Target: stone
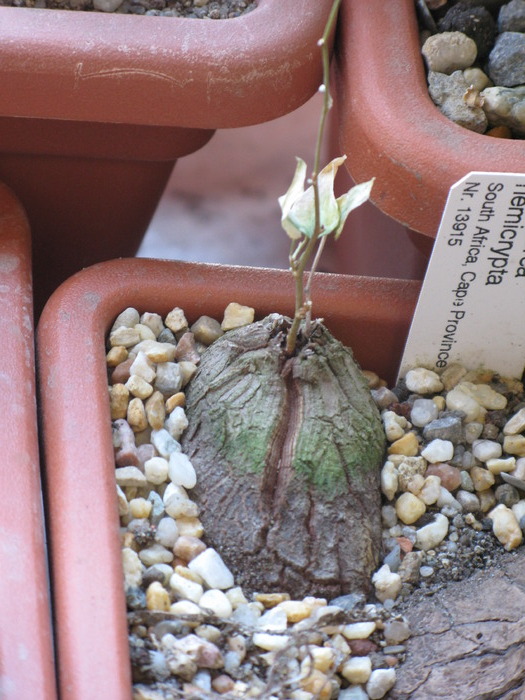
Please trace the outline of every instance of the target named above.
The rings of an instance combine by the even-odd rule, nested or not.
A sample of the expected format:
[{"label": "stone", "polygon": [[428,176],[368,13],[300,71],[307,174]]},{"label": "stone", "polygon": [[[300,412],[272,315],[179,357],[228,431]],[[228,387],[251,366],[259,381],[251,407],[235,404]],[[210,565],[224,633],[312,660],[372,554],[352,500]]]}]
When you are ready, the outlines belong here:
[{"label": "stone", "polygon": [[302,620],[309,618],[313,610],[312,605],[304,601],[297,601],[287,600],[278,604],[278,607],[285,612],[288,623],[293,624]]},{"label": "stone", "polygon": [[204,610],[208,611],[220,618],[229,618],[233,613],[232,605],[223,591],[216,589],[210,589],[203,594],[199,602],[199,606]]},{"label": "stone", "polygon": [[482,462],[486,462],[491,459],[498,458],[502,455],[502,447],[500,443],[490,440],[480,439],[482,440],[475,440],[472,444],[472,452],[475,458]]},{"label": "stone", "polygon": [[481,106],[468,104],[466,97],[470,88],[461,70],[457,70],[449,75],[438,72],[429,72],[428,77],[429,94],[439,109],[448,119],[461,126],[477,133],[484,133],[488,123],[486,115]]},{"label": "stone", "polygon": [[498,30],[500,33],[507,32],[525,32],[525,0],[512,0],[501,7],[498,16]]},{"label": "stone", "polygon": [[143,498],[134,498],[129,501],[129,508],[131,517],[135,519],[148,518],[151,512],[152,508],[152,503]]},{"label": "stone", "polygon": [[413,404],[410,415],[410,419],[412,424],[418,427],[423,427],[438,417],[438,408],[435,402],[431,399],[416,399]]},{"label": "stone", "polygon": [[423,501],[424,504],[428,506],[436,503],[439,497],[441,489],[441,481],[439,476],[435,474],[429,474],[425,479],[421,490],[418,494],[418,498]]},{"label": "stone", "polygon": [[146,593],[146,606],[148,610],[155,611],[169,611],[171,603],[168,592],[165,589],[160,582],[154,581],[148,587]]},{"label": "stone", "polygon": [[234,581],[232,573],[224,563],[219,554],[212,548],[208,548],[188,563],[189,570],[198,573],[210,588],[216,588],[221,590],[230,588],[234,585]]},{"label": "stone", "polygon": [[386,436],[388,441],[393,442],[403,437],[408,424],[408,422],[406,418],[397,414],[393,411],[384,411],[381,415]]},{"label": "stone", "polygon": [[200,343],[207,346],[212,344],[216,340],[223,335],[223,331],[219,322],[209,316],[203,315],[190,327],[190,331],[194,334],[195,340]]},{"label": "stone", "polygon": [[140,487],[148,485],[145,475],[135,466],[129,466],[127,467],[120,467],[115,470],[115,476],[117,484],[121,487]]},{"label": "stone", "polygon": [[139,557],[143,564],[148,567],[161,563],[169,563],[173,561],[173,554],[160,544],[153,544],[151,546],[141,549],[139,553]]},{"label": "stone", "polygon": [[127,418],[127,422],[135,433],[141,432],[147,429],[148,423],[143,401],[139,397],[135,397],[128,403]]},{"label": "stone", "polygon": [[[333,691],[332,684],[329,677],[325,673],[315,668],[308,671],[304,671],[303,676],[300,681],[300,686],[306,693],[308,698],[319,698],[319,700],[330,700]],[[291,700],[300,700],[302,699],[295,696],[291,695]],[[310,660],[308,656],[305,660],[306,661]]]},{"label": "stone", "polygon": [[189,562],[205,550],[206,546],[199,538],[188,535],[180,535],[178,538],[173,548],[174,555],[186,562]]},{"label": "stone", "polygon": [[140,341],[140,335],[138,331],[133,328],[123,327],[119,327],[110,333],[109,340],[110,346],[121,346],[125,348],[135,347]]},{"label": "stone", "polygon": [[163,428],[166,414],[166,411],[163,394],[159,391],[154,391],[145,402],[145,411],[148,423],[151,428],[155,430],[159,430]]},{"label": "stone", "polygon": [[444,32],[430,36],[425,42],[422,48],[422,53],[425,59],[429,71],[435,71],[441,73],[449,74],[455,71],[464,69],[472,65],[476,59],[477,55],[477,48],[475,42],[464,34],[460,32]]},{"label": "stone", "polygon": [[503,428],[504,435],[515,435],[524,431],[525,429],[525,408],[522,408],[514,414],[510,419],[508,419]]},{"label": "stone", "polygon": [[164,327],[164,325],[161,317],[158,313],[144,312],[140,318],[140,323],[145,326],[151,329],[155,336],[156,339],[162,331]]},{"label": "stone", "polygon": [[255,313],[253,308],[233,302],[226,307],[223,320],[221,324],[222,331],[227,331],[253,323],[254,319]]},{"label": "stone", "polygon": [[135,441],[135,436],[130,426],[126,420],[122,419],[118,419],[113,422],[112,429],[112,435],[113,445],[115,449],[115,463],[118,467],[139,466],[140,461]]},{"label": "stone", "polygon": [[495,491],[495,497],[497,502],[506,506],[510,508],[519,502],[520,498],[519,494],[517,489],[510,484],[506,483],[498,486]]},{"label": "stone", "polygon": [[197,480],[195,470],[188,457],[183,452],[174,452],[170,455],[169,462],[169,477],[172,483],[176,484],[188,489],[192,489],[195,485]]},{"label": "stone", "polygon": [[358,622],[345,625],[342,629],[342,633],[346,639],[352,640],[359,639],[367,639],[377,628],[376,622],[372,621],[365,622]]},{"label": "stone", "polygon": [[416,474],[407,482],[407,491],[408,491],[417,496],[418,496],[425,482],[425,478],[420,474]]},{"label": "stone", "polygon": [[448,440],[456,444],[462,441],[464,432],[461,418],[457,415],[447,415],[433,420],[426,425],[423,430],[423,436],[425,440],[430,441],[437,439]]},{"label": "stone", "polygon": [[481,509],[481,504],[478,496],[472,492],[461,489],[456,493],[456,497],[457,501],[462,505],[463,512],[470,513],[478,513]]},{"label": "stone", "polygon": [[132,588],[141,586],[144,569],[144,567],[137,553],[131,549],[127,547],[123,548],[121,553],[124,573],[124,582],[125,588],[132,587]]},{"label": "stone", "polygon": [[448,464],[436,463],[429,465],[426,472],[426,476],[437,476],[440,480],[441,485],[451,492],[456,490],[461,485],[461,473],[459,469]]},{"label": "stone", "polygon": [[183,406],[179,406],[174,408],[165,422],[164,427],[177,442],[184,431],[188,426],[188,422]]},{"label": "stone", "polygon": [[361,686],[357,685],[354,685],[340,691],[338,696],[338,700],[368,700],[369,697],[367,693],[363,690]]},{"label": "stone", "polygon": [[106,355],[106,362],[107,366],[115,368],[120,364],[126,361],[128,357],[128,352],[126,348],[122,346],[115,346],[110,349]]},{"label": "stone", "polygon": [[494,84],[498,86],[511,87],[525,84],[525,33],[511,31],[501,33],[497,38],[493,48],[489,55],[487,71]]},{"label": "stone", "polygon": [[403,619],[404,620],[390,620],[385,623],[383,633],[386,642],[390,645],[398,644],[409,638],[411,634],[410,627],[407,621]]},{"label": "stone", "polygon": [[372,666],[371,659],[366,656],[362,657],[353,657],[344,662],[340,670],[341,675],[350,683],[361,685],[367,683],[368,680],[372,672]]},{"label": "stone", "polygon": [[515,455],[521,457],[525,456],[525,436],[521,435],[508,435],[504,437],[503,446],[503,450],[507,453],[511,455]]},{"label": "stone", "polygon": [[171,518],[165,517],[158,522],[155,537],[156,542],[168,549],[173,549],[174,546],[178,538],[178,529],[175,521]]},{"label": "stone", "polygon": [[376,596],[381,603],[388,599],[395,600],[399,594],[401,587],[401,579],[398,573],[391,572],[388,565],[383,565],[379,570],[375,572],[372,578],[372,582],[374,586]]},{"label": "stone", "polygon": [[184,311],[178,307],[176,307],[170,311],[165,318],[164,321],[165,326],[175,334],[185,330],[188,328],[188,323],[185,316]]},{"label": "stone", "polygon": [[424,368],[415,368],[407,372],[405,379],[406,385],[409,391],[419,394],[439,393],[443,389],[443,385],[438,375],[434,371]]},{"label": "stone", "polygon": [[200,354],[196,346],[194,335],[190,332],[187,332],[182,335],[177,344],[175,358],[179,362],[191,362],[197,365],[200,361]]},{"label": "stone", "polygon": [[479,422],[469,422],[464,426],[465,437],[465,441],[469,444],[473,444],[481,435],[483,431],[484,425]]},{"label": "stone", "polygon": [[427,551],[434,548],[444,540],[448,532],[449,524],[449,519],[440,513],[437,513],[433,522],[420,528],[416,532],[416,547],[422,550]]},{"label": "stone", "polygon": [[389,500],[393,500],[394,497],[398,489],[398,472],[394,465],[391,461],[386,461],[381,472],[381,489],[383,493]]},{"label": "stone", "polygon": [[130,374],[129,370],[134,359],[129,357],[126,360],[120,363],[116,366],[111,374],[111,384],[115,384],[119,383],[124,384],[129,378]]},{"label": "stone", "polygon": [[204,592],[202,585],[179,574],[175,573],[170,577],[169,584],[170,588],[177,597],[179,599],[189,600],[197,604],[199,604]]},{"label": "stone", "polygon": [[[467,84],[472,87],[478,92],[480,92],[487,87],[491,86],[492,84],[489,77],[479,68],[471,67],[463,70],[463,75]],[[464,370],[463,375],[466,374],[466,370],[462,368]],[[445,388],[453,388],[445,386]],[[443,382],[443,375],[441,375]]]},{"label": "stone", "polygon": [[492,521],[494,534],[507,551],[517,548],[521,543],[523,539],[523,535],[518,522],[512,510],[503,504],[499,504],[487,515]]},{"label": "stone", "polygon": [[159,430],[152,430],[151,435],[151,441],[160,455],[169,460],[170,455],[174,452],[181,451],[180,443],[173,438],[164,428]]},{"label": "stone", "polygon": [[421,454],[428,462],[435,463],[445,462],[453,458],[454,450],[454,446],[452,442],[448,440],[434,439],[421,451]]},{"label": "stone", "polygon": [[387,451],[389,455],[394,454],[398,454],[408,456],[416,456],[419,451],[419,443],[416,435],[414,432],[410,431],[395,441],[389,446]]},{"label": "stone", "polygon": [[384,697],[394,685],[396,681],[396,673],[394,669],[375,669],[371,674],[366,686],[366,691],[370,700],[378,700]]},{"label": "stone", "polygon": [[289,635],[280,635],[261,632],[256,632],[253,636],[252,640],[255,645],[267,651],[278,651],[285,648],[289,644],[290,640]]},{"label": "stone", "polygon": [[192,536],[199,538],[203,536],[204,532],[204,528],[201,521],[198,517],[181,517],[177,519],[177,525],[181,536],[185,535]]},{"label": "stone", "polygon": [[396,467],[398,475],[399,487],[402,490],[407,490],[410,482],[414,475],[419,474],[424,475],[427,468],[427,461],[421,456],[412,457],[391,455],[390,459],[395,464],[394,460],[398,459]]},{"label": "stone", "polygon": [[404,492],[397,500],[395,506],[397,516],[405,524],[409,525],[417,521],[426,511],[426,506],[424,502],[416,496],[409,492]]},{"label": "stone", "polygon": [[507,458],[496,458],[490,459],[486,461],[486,466],[488,470],[497,475],[503,472],[511,472],[515,469],[516,465],[516,461],[515,457],[509,457]]},{"label": "stone", "polygon": [[118,383],[109,387],[110,402],[110,412],[112,420],[122,419],[126,418],[129,399],[129,392],[125,385],[120,383]]},{"label": "stone", "polygon": [[396,395],[392,391],[386,387],[379,387],[376,389],[372,389],[371,394],[376,404],[379,409],[383,409],[387,408],[398,400]]},{"label": "stone", "polygon": [[495,482],[495,477],[489,470],[482,467],[473,467],[470,471],[470,475],[472,479],[473,484],[476,491],[480,492],[492,487]]},{"label": "stone", "polygon": [[144,340],[137,344],[133,349],[134,356],[141,351],[145,353],[148,358],[153,362],[157,364],[167,362],[171,362],[175,359],[176,347],[172,343],[149,340]]},{"label": "stone", "polygon": [[179,391],[166,399],[165,404],[166,413],[170,414],[175,408],[180,407],[185,407],[185,392]]},{"label": "stone", "polygon": [[179,392],[182,387],[182,381],[181,370],[178,363],[172,362],[158,362],[156,368],[156,378],[154,383],[154,387],[157,391],[161,392],[164,397],[167,398],[174,394]]},{"label": "stone", "polygon": [[167,514],[173,518],[177,519],[187,517],[196,517],[198,514],[198,505],[190,499],[182,487],[171,482],[166,490],[163,497],[164,506]]},{"label": "stone", "polygon": [[492,509],[496,505],[496,501],[494,492],[491,488],[478,492],[477,495],[479,500],[481,512],[486,513]]},{"label": "stone", "polygon": [[147,480],[154,485],[159,485],[163,483],[167,480],[169,471],[169,465],[167,460],[162,457],[153,457],[145,462],[144,467],[144,473]]},{"label": "stone", "polygon": [[477,421],[482,413],[482,408],[478,402],[472,397],[465,393],[460,387],[464,386],[460,383],[457,387],[448,392],[446,398],[446,405],[449,410],[454,411],[460,411],[464,413],[466,422]]},{"label": "stone", "polygon": [[[218,669],[223,667],[223,657],[218,647],[214,644],[194,634],[190,634],[179,638],[175,638],[170,648],[176,649],[190,658],[195,663],[198,668]],[[162,644],[165,645],[165,639],[167,635],[162,638]]]}]

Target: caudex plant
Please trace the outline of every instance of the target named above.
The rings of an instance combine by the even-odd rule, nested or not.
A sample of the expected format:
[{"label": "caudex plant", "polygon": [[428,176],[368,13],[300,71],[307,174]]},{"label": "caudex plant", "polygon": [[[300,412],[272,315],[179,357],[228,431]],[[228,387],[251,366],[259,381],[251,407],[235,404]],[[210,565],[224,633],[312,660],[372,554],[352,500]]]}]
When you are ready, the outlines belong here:
[{"label": "caudex plant", "polygon": [[282,224],[291,241],[289,260],[296,291],[294,319],[275,313],[255,323],[226,333],[203,353],[198,371],[186,391],[186,412],[190,424],[183,438],[183,447],[198,472],[197,485],[194,490],[209,544],[218,550],[245,590],[286,591],[295,596],[312,594],[331,597],[352,591],[365,591],[378,562],[381,535],[379,473],[385,446],[381,420],[364,378],[349,349],[334,338],[320,320],[312,320],[312,278],[328,235],[339,237],[348,213],[368,198],[373,181],[356,186],[338,199],[334,194],[334,178],[345,157],[336,158],[320,170],[320,158],[326,119],[331,105],[329,86],[329,42],[341,0],[334,1],[320,45],[323,64],[323,99],[312,174],[305,190],[307,164],[300,158],[289,190],[280,199]]}]

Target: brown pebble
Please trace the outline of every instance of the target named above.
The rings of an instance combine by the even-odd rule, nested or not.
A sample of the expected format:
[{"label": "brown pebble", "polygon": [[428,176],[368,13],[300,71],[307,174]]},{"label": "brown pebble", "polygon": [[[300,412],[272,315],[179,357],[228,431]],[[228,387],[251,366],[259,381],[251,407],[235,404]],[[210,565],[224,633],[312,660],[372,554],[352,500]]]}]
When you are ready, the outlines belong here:
[{"label": "brown pebble", "polygon": [[211,684],[214,691],[220,694],[223,694],[232,691],[235,686],[234,681],[230,677],[225,674],[221,674],[212,680]]},{"label": "brown pebble", "polygon": [[509,127],[505,126],[497,126],[492,128],[485,132],[485,136],[486,135],[498,138],[511,139],[513,138],[512,132]]},{"label": "brown pebble", "polygon": [[130,368],[133,362],[133,358],[128,358],[128,359],[118,364],[113,371],[111,375],[111,383],[114,384],[120,383],[125,384],[128,380],[130,376]]},{"label": "brown pebble", "polygon": [[257,593],[254,597],[256,601],[262,603],[265,608],[272,608],[284,601],[290,600],[290,595],[287,593]]},{"label": "brown pebble", "polygon": [[389,666],[388,667],[392,668],[398,665],[399,664],[399,660],[397,657],[389,655],[385,655],[384,658],[385,663]]},{"label": "brown pebble", "polygon": [[200,361],[200,356],[197,350],[196,350],[194,334],[189,332],[183,334],[179,341],[178,340],[175,356],[176,361],[188,361],[196,364]]},{"label": "brown pebble", "polygon": [[206,545],[199,538],[189,535],[180,535],[176,541],[173,550],[174,555],[187,563],[193,559],[206,549]]},{"label": "brown pebble", "polygon": [[351,653],[355,656],[366,656],[378,650],[378,646],[374,642],[368,639],[359,639],[357,640],[350,640],[348,643],[350,647]]},{"label": "brown pebble", "polygon": [[121,346],[116,346],[111,348],[108,352],[106,356],[106,362],[109,367],[115,367],[126,360],[128,357],[128,351],[125,347]]},{"label": "brown pebble", "polygon": [[427,469],[425,475],[427,477],[431,475],[434,475],[439,477],[441,481],[441,485],[449,491],[452,492],[461,486],[461,472],[457,468],[445,463],[437,463],[435,464],[430,464]]},{"label": "brown pebble", "polygon": [[184,392],[177,392],[168,398],[165,403],[165,409],[168,414],[172,412],[176,407],[184,407],[186,402],[186,397]]},{"label": "brown pebble", "polygon": [[396,539],[401,549],[404,553],[408,553],[412,551],[413,549],[413,544],[408,538],[404,537],[397,537]]},{"label": "brown pebble", "polygon": [[122,419],[126,418],[129,399],[129,392],[125,385],[120,383],[117,383],[110,387],[109,394],[110,392],[110,411],[112,420]]}]

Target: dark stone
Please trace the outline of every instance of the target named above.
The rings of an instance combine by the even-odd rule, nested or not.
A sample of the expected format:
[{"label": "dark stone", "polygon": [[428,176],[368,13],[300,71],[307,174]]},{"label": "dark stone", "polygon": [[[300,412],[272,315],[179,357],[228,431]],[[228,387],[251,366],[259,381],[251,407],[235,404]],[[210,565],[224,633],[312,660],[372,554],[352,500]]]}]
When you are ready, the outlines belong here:
[{"label": "dark stone", "polygon": [[481,59],[488,55],[494,44],[496,33],[496,25],[492,16],[488,10],[480,6],[471,6],[460,1],[457,5],[453,6],[439,22],[438,25],[439,32],[446,32],[459,31],[470,37],[476,44],[478,51],[478,59]]}]

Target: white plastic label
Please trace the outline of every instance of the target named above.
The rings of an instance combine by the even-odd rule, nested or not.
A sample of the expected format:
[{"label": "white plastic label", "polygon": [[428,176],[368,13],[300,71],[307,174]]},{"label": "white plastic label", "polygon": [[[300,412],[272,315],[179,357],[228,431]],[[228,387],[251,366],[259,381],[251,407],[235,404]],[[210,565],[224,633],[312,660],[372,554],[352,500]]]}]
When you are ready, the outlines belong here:
[{"label": "white plastic label", "polygon": [[469,369],[488,368],[507,376],[521,378],[525,364],[525,174],[471,172],[451,188],[422,287],[398,375],[402,378],[411,367],[422,366],[441,372],[452,363],[460,363]]}]

